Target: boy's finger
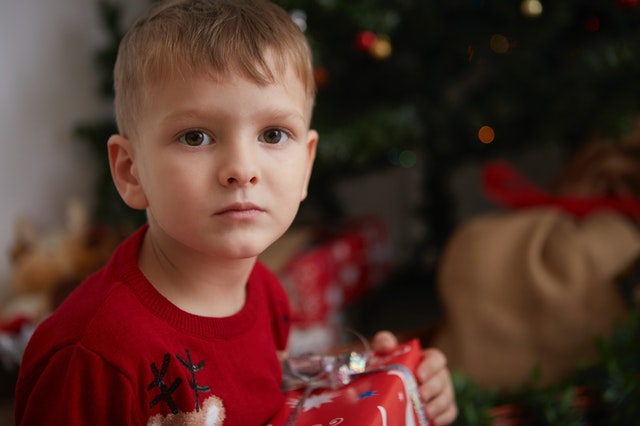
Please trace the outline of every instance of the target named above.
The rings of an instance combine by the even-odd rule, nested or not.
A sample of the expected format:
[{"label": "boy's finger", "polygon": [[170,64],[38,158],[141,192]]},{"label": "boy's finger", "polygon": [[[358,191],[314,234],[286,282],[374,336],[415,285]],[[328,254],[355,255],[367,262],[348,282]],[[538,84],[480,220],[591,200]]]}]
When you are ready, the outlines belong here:
[{"label": "boy's finger", "polygon": [[458,407],[454,404],[450,404],[445,410],[436,416],[430,419],[433,426],[443,426],[452,424],[456,418],[458,414]]},{"label": "boy's finger", "polygon": [[436,396],[444,392],[447,386],[447,382],[446,371],[444,371],[439,373],[434,376],[429,377],[428,381],[425,381],[420,384],[419,389],[420,397],[423,401],[427,402]]},{"label": "boy's finger", "polygon": [[436,393],[436,395],[425,402],[425,410],[428,417],[435,426],[451,424],[457,415],[457,407],[455,403],[455,396],[450,382],[446,381],[443,386],[440,382],[441,389]]},{"label": "boy's finger", "polygon": [[431,348],[423,351],[423,358],[416,371],[416,375],[420,383],[424,382],[446,367],[447,361],[443,353],[439,349]]},{"label": "boy's finger", "polygon": [[376,352],[386,353],[391,351],[398,345],[398,341],[395,335],[389,331],[384,330],[376,333],[372,340],[372,349]]}]

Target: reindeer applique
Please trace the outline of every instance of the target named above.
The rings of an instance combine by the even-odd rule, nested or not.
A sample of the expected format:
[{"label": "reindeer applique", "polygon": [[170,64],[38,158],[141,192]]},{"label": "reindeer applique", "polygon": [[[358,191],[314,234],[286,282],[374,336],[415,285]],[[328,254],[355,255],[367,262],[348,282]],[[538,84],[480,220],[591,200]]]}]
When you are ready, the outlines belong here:
[{"label": "reindeer applique", "polygon": [[171,411],[169,415],[165,416],[158,414],[149,419],[147,426],[192,425],[221,426],[225,418],[225,410],[222,400],[213,394],[200,403],[201,394],[210,392],[210,386],[198,384],[196,374],[206,366],[204,361],[194,363],[189,350],[187,349],[184,356],[176,353],[175,358],[181,366],[188,370],[190,374],[189,386],[194,393],[195,406],[193,412],[181,412],[171,395],[183,384],[182,378],[177,378],[169,383],[166,377],[169,365],[173,359],[169,353],[164,355],[162,364],[159,370],[155,362],[151,362],[151,370],[154,378],[148,385],[147,390],[159,392],[150,402],[150,408],[162,403],[167,404]]}]

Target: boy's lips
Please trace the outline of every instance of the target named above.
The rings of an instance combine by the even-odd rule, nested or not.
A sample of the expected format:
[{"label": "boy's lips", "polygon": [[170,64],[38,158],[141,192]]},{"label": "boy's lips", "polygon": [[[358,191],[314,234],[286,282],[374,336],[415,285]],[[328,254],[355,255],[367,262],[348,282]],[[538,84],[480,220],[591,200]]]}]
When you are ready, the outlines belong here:
[{"label": "boy's lips", "polygon": [[229,205],[228,205],[215,212],[215,216],[222,216],[230,218],[241,219],[246,219],[254,217],[266,210],[254,204],[250,203],[234,203]]}]

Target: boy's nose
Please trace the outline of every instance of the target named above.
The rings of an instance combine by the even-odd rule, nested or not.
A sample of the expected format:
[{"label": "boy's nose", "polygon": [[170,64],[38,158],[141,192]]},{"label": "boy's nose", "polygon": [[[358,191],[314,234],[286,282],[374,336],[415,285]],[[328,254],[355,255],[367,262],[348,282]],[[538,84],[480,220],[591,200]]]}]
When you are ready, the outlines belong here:
[{"label": "boy's nose", "polygon": [[256,184],[259,180],[258,170],[253,152],[247,147],[235,146],[226,150],[226,155],[223,156],[219,173],[219,177],[221,185],[234,185],[243,186]]}]

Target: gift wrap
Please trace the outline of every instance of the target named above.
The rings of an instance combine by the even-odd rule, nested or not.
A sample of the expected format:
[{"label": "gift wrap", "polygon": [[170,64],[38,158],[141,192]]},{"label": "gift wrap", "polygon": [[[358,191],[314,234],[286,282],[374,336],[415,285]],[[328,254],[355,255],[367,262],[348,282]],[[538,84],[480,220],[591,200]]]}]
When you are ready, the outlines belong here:
[{"label": "gift wrap", "polygon": [[275,270],[286,290],[290,300],[293,324],[303,327],[307,327],[323,323],[348,304],[356,300],[369,290],[381,284],[391,271],[391,251],[386,226],[382,220],[375,218],[364,218],[355,222],[338,234],[294,255],[282,266]]},{"label": "gift wrap", "polygon": [[398,346],[392,353],[385,355],[373,354],[368,358],[365,371],[351,375],[344,385],[328,385],[324,383],[321,387],[311,382],[302,388],[286,392],[284,408],[270,421],[270,426],[291,426],[295,425],[314,426],[354,425],[359,426],[412,426],[417,425],[424,426],[428,424],[419,397],[417,384],[413,373],[421,358],[420,342],[416,339]]}]

